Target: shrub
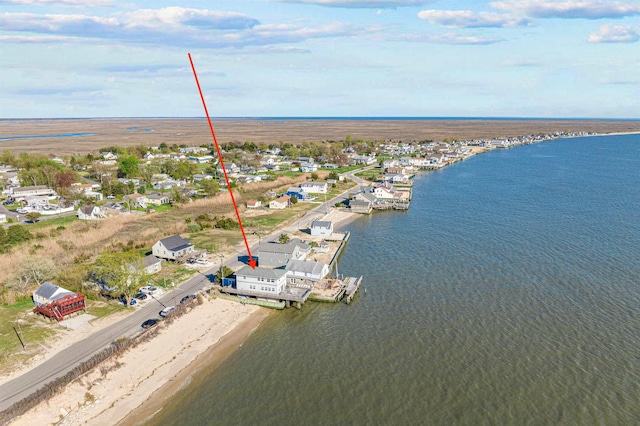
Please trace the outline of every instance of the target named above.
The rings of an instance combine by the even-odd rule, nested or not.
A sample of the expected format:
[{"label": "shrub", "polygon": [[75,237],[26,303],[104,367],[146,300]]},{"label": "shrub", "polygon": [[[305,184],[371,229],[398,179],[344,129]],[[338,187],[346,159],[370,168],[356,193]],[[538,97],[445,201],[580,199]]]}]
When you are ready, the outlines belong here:
[{"label": "shrub", "polygon": [[195,223],[196,224],[189,224],[187,227],[187,231],[191,233],[193,233],[198,232],[202,230],[202,228],[199,224]]}]

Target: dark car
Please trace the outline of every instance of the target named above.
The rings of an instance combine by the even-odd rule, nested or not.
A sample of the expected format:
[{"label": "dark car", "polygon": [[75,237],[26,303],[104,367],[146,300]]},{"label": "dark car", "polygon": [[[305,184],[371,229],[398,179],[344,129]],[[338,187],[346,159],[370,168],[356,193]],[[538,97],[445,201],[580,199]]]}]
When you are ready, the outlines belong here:
[{"label": "dark car", "polygon": [[144,329],[147,329],[152,327],[156,325],[159,321],[158,319],[152,318],[153,319],[149,319],[142,323],[141,327]]},{"label": "dark car", "polygon": [[147,299],[148,295],[144,293],[138,293],[134,298],[140,301],[143,301]]},{"label": "dark car", "polygon": [[185,296],[180,300],[180,303],[184,303],[192,300],[196,298],[197,297],[193,294],[189,294]]}]

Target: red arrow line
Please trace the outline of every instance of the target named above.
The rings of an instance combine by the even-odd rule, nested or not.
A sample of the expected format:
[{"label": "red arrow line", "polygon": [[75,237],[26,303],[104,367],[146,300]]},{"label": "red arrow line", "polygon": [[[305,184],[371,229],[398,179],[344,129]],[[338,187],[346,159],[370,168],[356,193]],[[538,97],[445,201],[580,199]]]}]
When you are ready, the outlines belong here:
[{"label": "red arrow line", "polygon": [[253,259],[238,210],[237,205],[232,190],[221,152],[208,111],[204,97],[200,85],[190,52],[188,54],[189,60],[191,65],[197,86],[208,122],[218,155],[219,161],[223,171],[229,194],[230,194],[231,198],[239,225],[249,257],[248,265],[255,269],[257,262]]}]

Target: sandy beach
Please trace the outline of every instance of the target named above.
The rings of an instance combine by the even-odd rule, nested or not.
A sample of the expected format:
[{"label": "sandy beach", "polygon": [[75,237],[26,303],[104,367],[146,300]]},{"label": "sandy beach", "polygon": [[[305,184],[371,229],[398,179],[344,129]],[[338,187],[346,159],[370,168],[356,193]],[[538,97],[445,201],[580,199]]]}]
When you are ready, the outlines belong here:
[{"label": "sandy beach", "polygon": [[[134,423],[147,417],[161,407],[163,401],[189,382],[191,377],[201,365],[222,362],[241,344],[271,311],[252,305],[243,305],[220,299],[211,299],[169,324],[160,323],[157,336],[102,364],[97,368],[78,378],[57,395],[10,422],[9,425],[77,425],[81,424],[98,425],[112,425],[120,423],[130,412]],[[145,405],[146,410],[138,411],[138,407],[153,396],[154,404]]]}]

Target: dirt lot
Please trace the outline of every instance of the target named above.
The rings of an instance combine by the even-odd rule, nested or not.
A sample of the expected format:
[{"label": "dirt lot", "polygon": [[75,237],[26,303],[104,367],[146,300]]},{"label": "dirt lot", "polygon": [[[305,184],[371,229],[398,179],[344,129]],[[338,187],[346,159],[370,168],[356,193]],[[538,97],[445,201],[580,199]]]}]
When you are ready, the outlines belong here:
[{"label": "dirt lot", "polygon": [[[383,120],[239,119],[214,119],[213,123],[219,143],[251,141],[258,144],[284,142],[300,143],[312,141],[343,140],[349,134],[355,139],[360,138],[378,140],[433,140],[440,141],[446,138],[468,139],[513,136],[560,131],[587,131],[603,133],[618,132],[640,132],[640,121],[586,120],[487,120]],[[84,154],[112,145],[129,146],[141,145],[156,146],[163,142],[169,144],[184,144],[191,146],[211,143],[211,137],[206,119],[161,118],[155,119],[76,119],[0,120],[0,149],[10,149],[18,152],[25,151],[59,155]],[[49,136],[92,133],[92,136]]]}]

